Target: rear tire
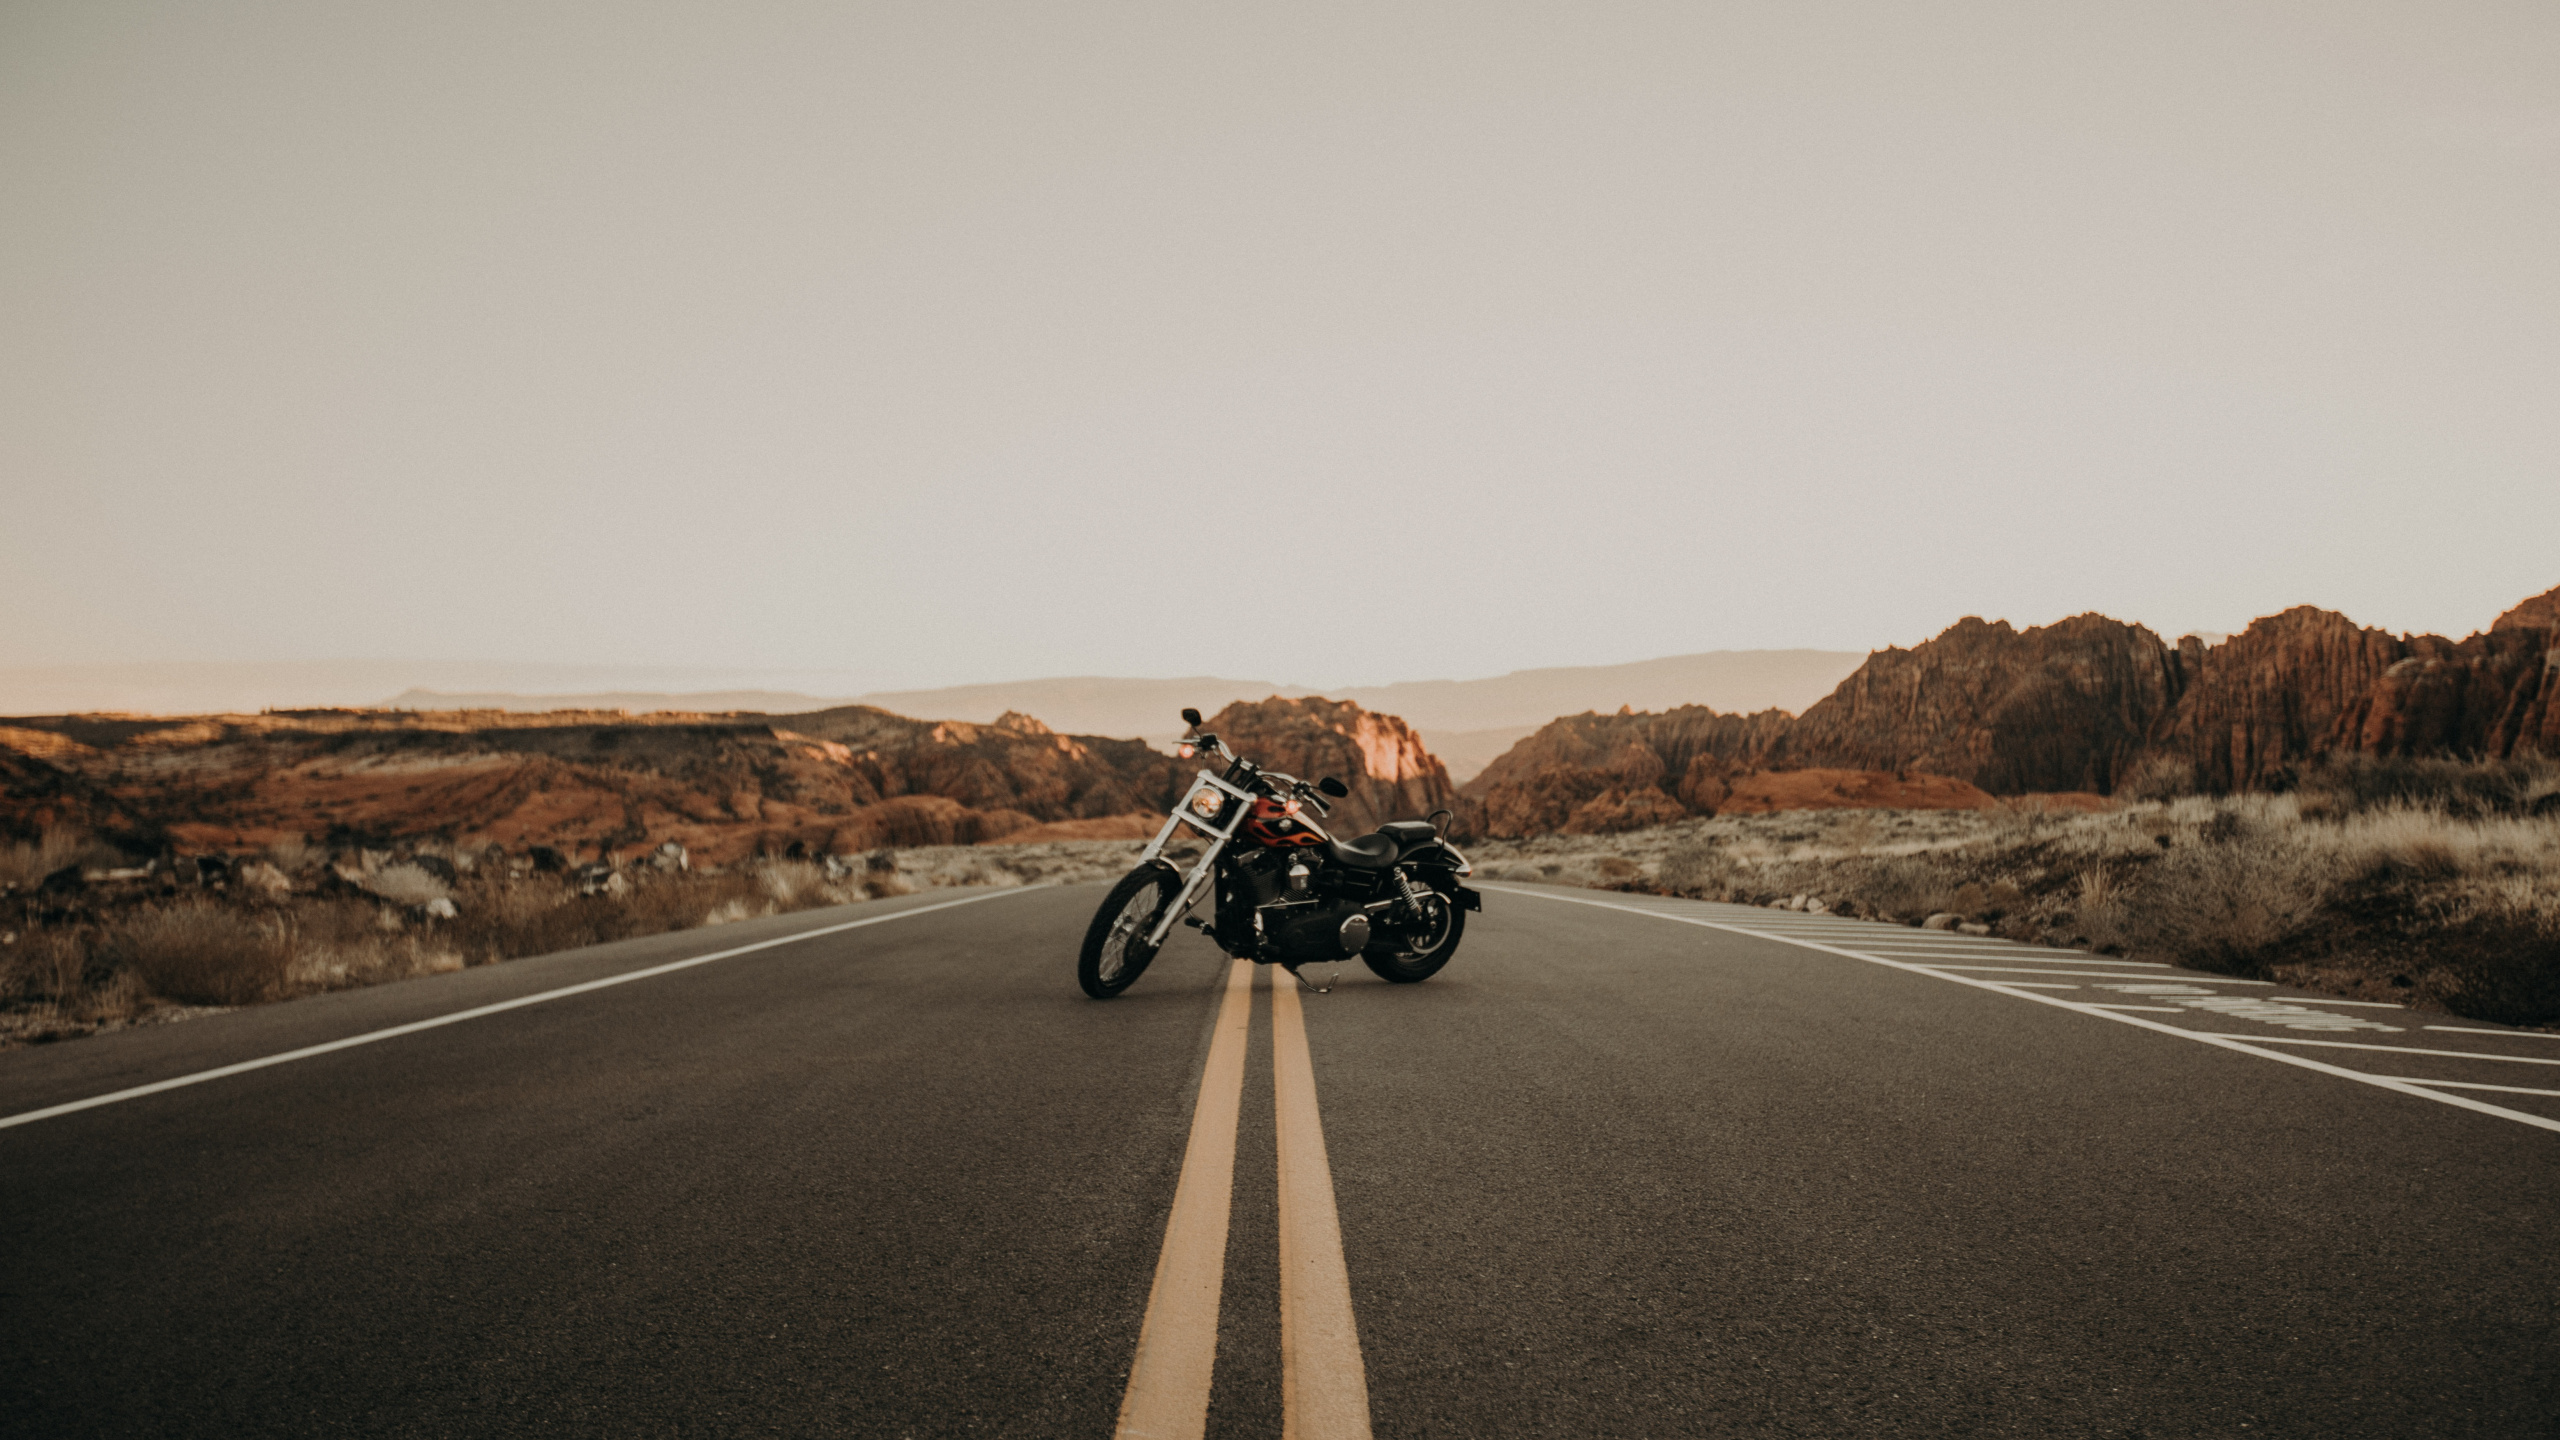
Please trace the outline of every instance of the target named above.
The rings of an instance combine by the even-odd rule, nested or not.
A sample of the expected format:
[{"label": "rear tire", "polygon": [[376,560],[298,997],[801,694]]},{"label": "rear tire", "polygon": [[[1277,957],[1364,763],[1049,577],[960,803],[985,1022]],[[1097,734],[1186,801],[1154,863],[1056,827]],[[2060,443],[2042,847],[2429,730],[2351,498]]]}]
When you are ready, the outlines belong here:
[{"label": "rear tire", "polygon": [[1115,884],[1095,914],[1083,942],[1078,963],[1078,982],[1088,997],[1110,999],[1125,991],[1143,972],[1157,951],[1145,939],[1179,889],[1179,880],[1168,867],[1151,863],[1135,869]]},{"label": "rear tire", "polygon": [[1404,984],[1419,983],[1437,973],[1450,959],[1463,937],[1465,914],[1448,896],[1440,896],[1440,901],[1447,923],[1431,939],[1426,947],[1406,947],[1388,952],[1376,943],[1364,951],[1361,958],[1373,973],[1391,983]]}]

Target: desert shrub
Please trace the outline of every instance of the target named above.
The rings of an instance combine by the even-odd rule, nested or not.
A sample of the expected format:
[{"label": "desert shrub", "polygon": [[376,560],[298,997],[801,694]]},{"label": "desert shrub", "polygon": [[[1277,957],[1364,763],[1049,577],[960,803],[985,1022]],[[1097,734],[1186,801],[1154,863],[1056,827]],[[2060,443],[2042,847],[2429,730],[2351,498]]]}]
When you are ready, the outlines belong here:
[{"label": "desert shrub", "polygon": [[40,931],[29,934],[0,953],[0,975],[9,997],[60,1005],[75,1002],[88,987],[86,947],[74,933]]},{"label": "desert shrub", "polygon": [[434,900],[451,898],[452,891],[440,878],[417,864],[396,864],[381,868],[365,883],[373,893],[400,905],[422,906]]},{"label": "desert shrub", "polygon": [[[2300,834],[2255,826],[2227,811],[2230,833],[2175,846],[2146,872],[2130,938],[2137,946],[2161,948],[2199,966],[2234,973],[2256,973],[2282,946],[2311,930],[2337,877],[2332,857]],[[2228,828],[2218,823],[2203,828],[2213,833]]]},{"label": "desert shrub", "polygon": [[2008,879],[1966,880],[1946,896],[1943,909],[1973,919],[1995,918],[2015,912],[2024,904],[2024,895],[2019,886]]},{"label": "desert shrub", "polygon": [[2418,986],[2424,994],[2457,1014],[2509,1024],[2546,1024],[2560,1018],[2560,886],[2541,878],[2521,877],[2465,889],[2421,949],[2427,963]]},{"label": "desert shrub", "polygon": [[2169,756],[2151,756],[2139,763],[2117,783],[2114,793],[2118,798],[2139,801],[2166,801],[2195,793],[2198,787],[2195,767],[2191,761]]},{"label": "desert shrub", "polygon": [[307,837],[294,837],[274,842],[265,847],[266,858],[287,876],[300,874],[318,865],[325,857],[324,852],[310,844]]},{"label": "desert shrub", "polygon": [[1855,889],[1872,913],[1890,917],[1921,917],[1953,908],[1957,885],[1945,871],[1929,860],[1916,855],[1891,857],[1870,863]]},{"label": "desert shrub", "polygon": [[58,827],[45,830],[35,842],[16,842],[0,848],[0,884],[31,886],[54,872],[75,864],[87,867],[105,867],[125,864],[126,857],[117,848],[95,840],[76,828]]},{"label": "desert shrub", "polygon": [[2332,830],[2329,835],[2343,880],[2365,885],[2446,879],[2476,868],[2479,857],[2477,828],[2454,821],[2440,811],[2396,805],[2358,815]]},{"label": "desert shrub", "polygon": [[112,967],[129,972],[155,994],[188,1004],[240,1005],[276,998],[285,992],[294,957],[294,927],[279,913],[238,909],[198,897],[134,909],[103,926],[97,944],[98,955]]},{"label": "desert shrub", "polygon": [[2531,813],[2537,802],[2560,791],[2560,761],[2537,756],[2510,760],[2468,761],[2434,758],[2353,755],[2330,757],[2298,778],[2296,789],[2307,814],[2320,818],[2353,816],[2380,810],[2433,810],[2465,819]]},{"label": "desert shrub", "polygon": [[824,874],[819,866],[804,860],[777,860],[764,863],[759,877],[763,889],[777,905],[787,908],[795,907],[805,895],[815,891],[824,883]]},{"label": "desert shrub", "polygon": [[2127,887],[2121,871],[2101,862],[2080,871],[2073,884],[2073,919],[2085,942],[2104,948],[2121,948],[2127,940]]}]

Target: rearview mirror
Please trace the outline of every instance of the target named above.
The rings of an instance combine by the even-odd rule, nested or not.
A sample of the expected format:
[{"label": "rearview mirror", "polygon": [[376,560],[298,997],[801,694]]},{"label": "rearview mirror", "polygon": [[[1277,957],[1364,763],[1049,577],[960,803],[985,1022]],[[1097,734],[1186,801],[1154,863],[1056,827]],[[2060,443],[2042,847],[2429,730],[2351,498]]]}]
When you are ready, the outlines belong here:
[{"label": "rearview mirror", "polygon": [[1202,717],[1200,711],[1195,708],[1186,707],[1180,713],[1187,724],[1193,727],[1197,727],[1202,724]]},{"label": "rearview mirror", "polygon": [[1339,779],[1328,776],[1318,782],[1318,790],[1329,797],[1340,798],[1347,796],[1349,790]]}]

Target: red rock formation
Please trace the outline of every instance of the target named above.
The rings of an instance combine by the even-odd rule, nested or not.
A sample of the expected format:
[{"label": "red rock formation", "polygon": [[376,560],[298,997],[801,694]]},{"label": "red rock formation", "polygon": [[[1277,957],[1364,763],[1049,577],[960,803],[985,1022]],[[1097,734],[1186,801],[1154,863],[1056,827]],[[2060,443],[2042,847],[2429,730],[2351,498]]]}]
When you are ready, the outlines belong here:
[{"label": "red rock formation", "polygon": [[1720,714],[1705,707],[1684,707],[1661,713],[1588,714],[1560,718],[1514,746],[1468,784],[1471,830],[1503,837],[1551,833],[1610,833],[1712,812],[1724,796],[1726,779],[1775,742],[1792,718],[1775,709],[1748,716]]},{"label": "red rock formation", "polygon": [[2088,614],[2025,632],[1970,617],[1920,647],[1883,650],[1804,716],[1717,717],[1712,712],[1564,717],[1519,743],[1467,786],[1477,824],[1503,836],[1621,828],[1672,813],[1658,795],[1685,813],[1837,802],[1825,786],[1754,778],[1761,772],[1858,771],[1857,795],[1901,794],[1913,804],[1964,803],[1930,793],[1937,776],[1992,794],[2109,794],[2136,769],[2172,761],[2210,790],[2281,785],[2304,764],[2331,753],[2488,758],[2560,753],[2560,590],[2510,610],[2491,631],[2457,642],[2434,636],[2397,637],[2308,606],[2267,617],[2213,648],[2190,636],[2172,651],[2147,629]]},{"label": "red rock formation", "polygon": [[1310,781],[1332,776],[1343,780],[1351,794],[1336,803],[1325,827],[1339,836],[1358,835],[1388,820],[1421,818],[1442,807],[1455,807],[1458,796],[1441,762],[1426,750],[1417,734],[1399,717],[1368,712],[1353,702],[1275,696],[1259,702],[1232,702],[1202,727],[1221,738],[1234,752],[1262,766]]},{"label": "red rock formation", "polygon": [[2536,629],[2560,633],[2560,587],[2524,601],[2499,617],[2491,626],[2492,632],[2520,629]]},{"label": "red rock formation", "polygon": [[1876,651],[1865,665],[1793,724],[1765,758],[1770,768],[1826,767],[1880,771],[1916,771],[1962,779],[1990,792],[2110,791],[2141,749],[2151,725],[2177,695],[2177,671],[2167,647],[2147,628],[2086,614],[2025,632],[1970,617],[1911,650]]},{"label": "red rock formation", "polygon": [[48,825],[78,825],[148,849],[170,840],[191,851],[244,849],[286,838],[460,838],[594,853],[678,840],[709,862],[796,843],[846,852],[886,844],[979,843],[1052,822],[1095,821],[1168,808],[1188,773],[1137,741],[1061,736],[1020,715],[986,726],[913,720],[860,706],[787,717],[335,712],[161,721],[59,717],[0,726],[0,827],[23,836]]},{"label": "red rock formation", "polygon": [[2302,765],[2330,753],[2506,758],[2525,753],[2560,753],[2560,661],[2553,652],[2560,630],[2505,622],[2539,602],[2529,602],[2491,631],[2459,642],[2432,635],[2397,637],[2306,606],[2256,621],[2243,633],[2209,650],[2191,642],[2179,652],[2186,687],[2177,704],[2154,725],[2147,753],[2193,764],[2199,782],[2216,791],[2278,784]]}]

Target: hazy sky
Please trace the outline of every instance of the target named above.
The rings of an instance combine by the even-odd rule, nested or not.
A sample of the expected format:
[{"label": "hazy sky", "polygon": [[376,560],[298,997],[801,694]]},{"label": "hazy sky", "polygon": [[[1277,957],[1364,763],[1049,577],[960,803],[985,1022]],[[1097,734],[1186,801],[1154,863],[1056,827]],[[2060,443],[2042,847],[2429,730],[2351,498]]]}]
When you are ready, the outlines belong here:
[{"label": "hazy sky", "polygon": [[2465,633],[2560,578],[2560,5],[2521,3],[1232,5],[128,4],[10,0],[0,29],[0,664],[410,657],[843,670],[884,688],[1058,674],[1238,674],[1320,685],[1469,675],[1726,648],[1910,644],[1970,612],[2032,625],[2093,608],[2177,634],[2311,601],[2387,627]]}]

